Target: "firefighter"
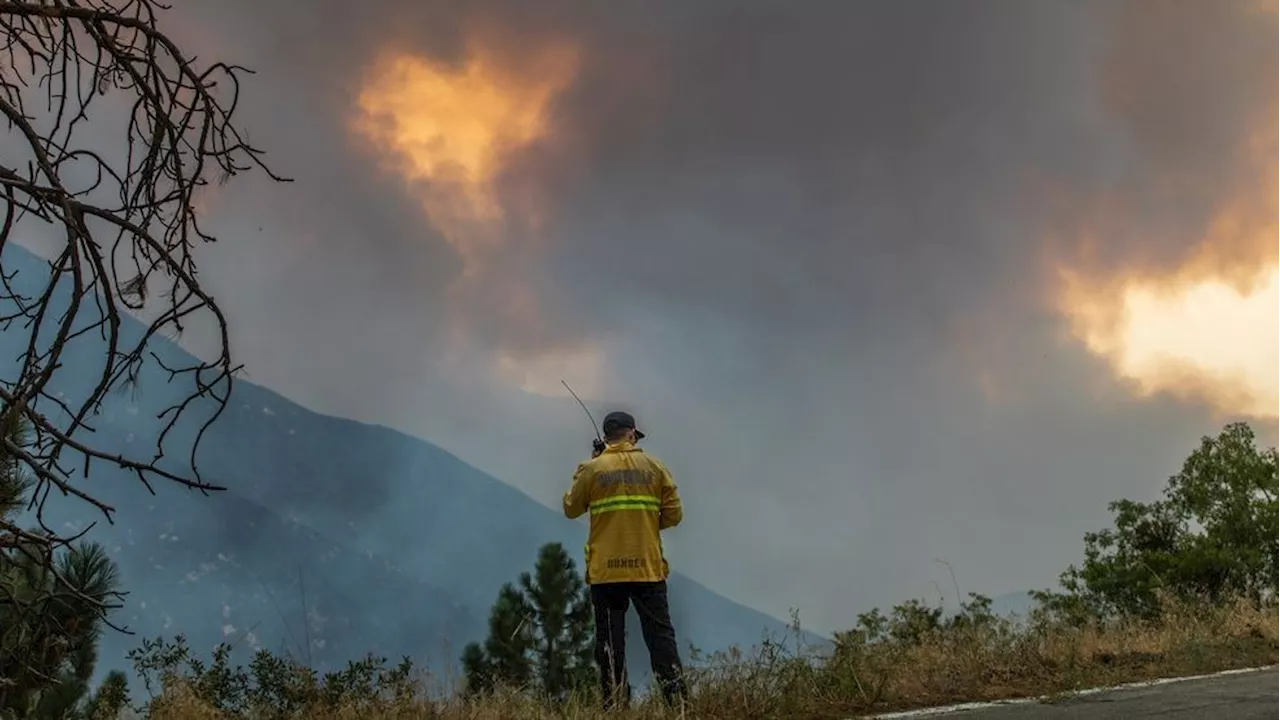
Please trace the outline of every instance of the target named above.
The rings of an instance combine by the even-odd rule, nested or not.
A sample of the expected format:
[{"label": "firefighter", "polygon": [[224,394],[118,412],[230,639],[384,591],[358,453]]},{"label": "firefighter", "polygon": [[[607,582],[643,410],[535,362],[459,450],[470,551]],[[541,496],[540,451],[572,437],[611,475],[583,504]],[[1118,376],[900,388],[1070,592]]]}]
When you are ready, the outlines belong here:
[{"label": "firefighter", "polygon": [[595,654],[606,708],[629,704],[631,689],[627,678],[625,656],[625,616],[630,604],[636,607],[653,672],[668,703],[684,701],[687,694],[675,631],[670,618],[667,587],[669,567],[664,556],[660,531],[679,525],[683,517],[682,504],[672,475],[662,462],[636,445],[646,435],[637,429],[634,417],[625,412],[610,412],[603,421],[604,447],[593,453],[592,459],[579,465],[563,502],[565,516],[573,520],[590,511],[589,539],[586,549],[586,576],[594,612],[596,632]]}]

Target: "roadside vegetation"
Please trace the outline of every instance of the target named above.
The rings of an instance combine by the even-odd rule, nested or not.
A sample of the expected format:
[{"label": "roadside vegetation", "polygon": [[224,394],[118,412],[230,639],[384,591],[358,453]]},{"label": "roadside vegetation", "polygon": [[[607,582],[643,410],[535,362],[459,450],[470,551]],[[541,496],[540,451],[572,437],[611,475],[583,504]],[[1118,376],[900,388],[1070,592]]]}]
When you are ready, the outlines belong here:
[{"label": "roadside vegetation", "polygon": [[[789,637],[765,638],[753,648],[709,655],[689,653],[690,702],[682,711],[666,709],[657,699],[643,699],[613,717],[836,718],[956,702],[1050,695],[1092,686],[1273,664],[1277,662],[1277,450],[1258,448],[1250,426],[1238,423],[1202,440],[1156,502],[1116,501],[1112,527],[1085,535],[1083,561],[1061,573],[1059,588],[1035,593],[1035,608],[1025,617],[998,617],[985,596],[972,594],[953,615],[919,600],[859,614],[856,625],[822,645],[806,645],[796,619]],[[370,657],[354,660],[344,671],[319,675],[292,658],[260,650],[244,668],[233,663],[226,645],[205,658],[195,656],[182,637],[147,640],[130,657],[142,687],[127,688],[124,673],[113,672],[99,689],[90,691],[95,639],[103,631],[101,616],[75,596],[41,616],[8,617],[0,599],[0,636],[7,658],[30,658],[28,665],[5,664],[0,686],[4,718],[62,718],[590,718],[599,715],[590,660],[591,624],[582,578],[562,546],[543,546],[532,570],[499,590],[491,612],[489,638],[464,648],[458,677],[430,675],[409,662]],[[115,591],[114,570],[91,544],[68,551],[61,565],[90,598],[105,598]],[[0,584],[8,593],[39,581],[15,550],[0,557]],[[0,480],[1,506],[12,514],[28,485],[12,462]]]}]

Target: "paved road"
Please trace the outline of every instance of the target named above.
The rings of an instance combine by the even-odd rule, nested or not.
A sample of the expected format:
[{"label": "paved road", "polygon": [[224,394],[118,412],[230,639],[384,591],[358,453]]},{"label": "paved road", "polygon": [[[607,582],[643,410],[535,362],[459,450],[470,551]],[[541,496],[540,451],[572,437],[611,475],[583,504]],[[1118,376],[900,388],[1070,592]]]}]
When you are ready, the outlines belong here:
[{"label": "paved road", "polygon": [[958,712],[935,717],[961,720],[1119,720],[1123,718],[1157,718],[1175,720],[1271,720],[1276,719],[1280,696],[1277,669],[1215,677],[1107,692],[1066,699],[1050,704],[1032,703]]}]

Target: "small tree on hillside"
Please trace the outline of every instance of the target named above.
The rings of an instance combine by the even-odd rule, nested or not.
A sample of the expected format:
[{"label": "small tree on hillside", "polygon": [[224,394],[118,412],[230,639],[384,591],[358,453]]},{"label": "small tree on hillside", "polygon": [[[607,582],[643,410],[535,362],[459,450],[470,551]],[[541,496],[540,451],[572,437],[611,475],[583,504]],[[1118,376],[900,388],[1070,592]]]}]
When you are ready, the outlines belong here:
[{"label": "small tree on hillside", "polygon": [[1078,617],[1128,615],[1155,617],[1160,611],[1158,592],[1163,590],[1181,598],[1218,602],[1243,597],[1259,605],[1276,599],[1278,550],[1277,449],[1259,450],[1252,430],[1245,422],[1227,425],[1216,438],[1206,437],[1185,462],[1181,472],[1169,479],[1163,499],[1149,504],[1122,499],[1109,506],[1115,515],[1114,527],[1085,535],[1085,558],[1081,567],[1071,566],[1060,577],[1063,593],[1043,592],[1035,594],[1045,610]]},{"label": "small tree on hillside", "polygon": [[575,564],[560,544],[552,543],[542,546],[533,574],[523,573],[520,579],[525,596],[534,611],[537,631],[535,641],[536,665],[543,691],[550,696],[560,698],[567,696],[571,691],[590,682],[593,674],[593,615],[586,584],[576,570]]},{"label": "small tree on hillside", "polygon": [[515,585],[508,583],[502,587],[490,612],[488,636],[483,646],[477,643],[470,643],[464,648],[463,663],[469,691],[473,693],[489,692],[497,685],[519,688],[528,686],[532,678],[533,662],[530,656],[533,649],[532,623],[534,612]]},{"label": "small tree on hillside", "polygon": [[472,643],[465,648],[462,659],[470,693],[484,693],[498,686],[517,688],[536,687],[548,696],[561,699],[593,678],[592,654],[593,620],[587,588],[574,563],[560,544],[551,543],[541,547],[534,571],[520,574],[520,589],[509,583],[503,586],[490,614],[489,635],[484,644]]}]

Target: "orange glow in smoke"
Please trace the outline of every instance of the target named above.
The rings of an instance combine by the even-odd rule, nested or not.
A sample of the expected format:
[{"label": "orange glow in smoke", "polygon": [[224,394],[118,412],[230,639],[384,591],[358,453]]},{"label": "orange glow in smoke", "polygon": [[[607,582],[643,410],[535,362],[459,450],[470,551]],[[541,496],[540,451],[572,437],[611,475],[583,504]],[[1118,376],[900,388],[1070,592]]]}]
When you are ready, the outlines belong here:
[{"label": "orange glow in smoke", "polygon": [[477,256],[500,245],[504,213],[494,186],[509,156],[545,136],[549,130],[548,110],[553,99],[574,81],[579,56],[571,46],[559,44],[546,47],[515,69],[475,46],[462,66],[453,66],[414,54],[390,53],[376,61],[357,99],[359,112],[353,126],[379,149],[384,163],[411,183],[420,184],[424,206],[432,221],[469,264],[466,270],[473,271]]},{"label": "orange glow in smoke", "polygon": [[1101,281],[1064,268],[1059,306],[1069,321],[1074,334],[1092,352],[1101,357],[1142,396],[1164,393],[1209,404],[1221,413],[1275,420],[1280,400],[1280,264],[1277,260],[1276,187],[1275,168],[1272,164],[1270,182],[1261,184],[1269,198],[1270,212],[1224,212],[1205,237],[1200,252],[1175,273],[1165,275],[1133,274]]},{"label": "orange glow in smoke", "polygon": [[[400,176],[420,200],[428,218],[460,256],[463,270],[452,288],[447,362],[469,375],[482,367],[508,384],[532,393],[563,395],[559,378],[569,374],[583,392],[594,392],[601,354],[588,344],[560,347],[546,341],[547,319],[534,289],[520,271],[519,259],[539,250],[528,243],[513,247],[512,238],[535,241],[543,210],[535,198],[500,194],[499,184],[513,157],[553,133],[551,111],[554,100],[575,81],[580,57],[574,45],[552,42],[517,57],[488,51],[502,44],[473,42],[461,64],[450,64],[403,51],[384,54],[372,64],[357,98],[352,130],[371,144],[385,169]],[[502,330],[496,347],[482,351],[487,365],[476,366],[477,346],[473,330],[478,324]]]}]

